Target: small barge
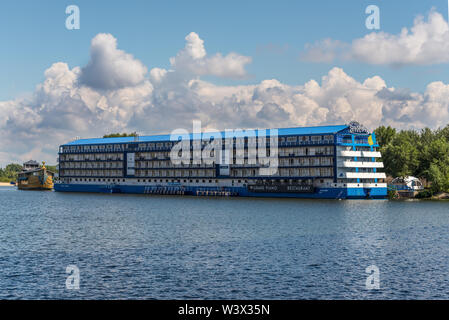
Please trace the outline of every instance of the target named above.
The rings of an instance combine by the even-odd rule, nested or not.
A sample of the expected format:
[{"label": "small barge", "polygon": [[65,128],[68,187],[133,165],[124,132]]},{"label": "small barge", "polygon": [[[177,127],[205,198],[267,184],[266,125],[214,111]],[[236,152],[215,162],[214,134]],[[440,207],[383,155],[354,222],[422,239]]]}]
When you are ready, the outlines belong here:
[{"label": "small barge", "polygon": [[53,179],[54,173],[48,170],[45,166],[45,161],[41,167],[36,161],[31,160],[25,163],[24,162],[22,172],[18,173],[17,186],[19,190],[53,190]]}]

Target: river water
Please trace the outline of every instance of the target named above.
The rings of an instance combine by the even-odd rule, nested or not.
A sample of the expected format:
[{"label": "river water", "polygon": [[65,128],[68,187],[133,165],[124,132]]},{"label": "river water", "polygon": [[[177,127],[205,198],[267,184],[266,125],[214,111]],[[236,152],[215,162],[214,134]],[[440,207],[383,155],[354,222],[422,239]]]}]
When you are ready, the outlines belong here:
[{"label": "river water", "polygon": [[[449,202],[420,201],[396,202],[378,200],[344,201],[276,199],[224,198],[56,193],[52,192],[19,191],[12,187],[0,187],[0,298],[7,299],[449,299]],[[79,271],[79,289],[68,289],[66,267],[74,264]],[[368,265],[379,269],[379,290],[366,286]]]}]

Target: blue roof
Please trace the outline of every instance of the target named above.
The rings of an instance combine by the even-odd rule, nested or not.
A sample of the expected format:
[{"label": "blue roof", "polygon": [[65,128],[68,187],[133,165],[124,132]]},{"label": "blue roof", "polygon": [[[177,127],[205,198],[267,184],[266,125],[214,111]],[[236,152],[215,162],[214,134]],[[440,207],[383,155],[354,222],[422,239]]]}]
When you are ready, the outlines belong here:
[{"label": "blue roof", "polygon": [[333,126],[326,126],[304,127],[284,128],[278,129],[278,131],[280,136],[292,135],[325,134],[331,134],[336,133],[345,129],[349,127],[346,125],[335,125]]},{"label": "blue roof", "polygon": [[[137,142],[134,137],[101,138],[83,139],[76,140],[63,145],[66,146],[80,145],[101,144],[131,143],[134,142],[138,143],[145,142],[159,142],[170,141],[170,135],[139,136]],[[349,127],[346,125],[336,125],[332,126],[327,126],[305,127],[283,128],[278,129],[278,136],[301,135],[328,134],[334,134]],[[242,130],[241,134],[236,134],[237,137],[249,136]],[[256,136],[260,135],[259,134],[259,130],[255,129]],[[225,136],[225,132],[221,132],[222,136]],[[202,134],[207,136],[207,132]],[[192,134],[190,134],[190,138],[192,138]]]}]

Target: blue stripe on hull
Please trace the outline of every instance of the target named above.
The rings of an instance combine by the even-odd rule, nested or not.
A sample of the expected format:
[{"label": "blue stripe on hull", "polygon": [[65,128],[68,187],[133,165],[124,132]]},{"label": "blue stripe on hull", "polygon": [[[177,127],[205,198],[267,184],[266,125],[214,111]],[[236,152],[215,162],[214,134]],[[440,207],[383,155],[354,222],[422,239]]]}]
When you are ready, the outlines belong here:
[{"label": "blue stripe on hull", "polygon": [[[368,191],[361,188],[316,188],[315,193],[260,193],[248,192],[246,188],[240,187],[228,187],[224,188],[218,187],[186,187],[183,189],[185,195],[224,195],[250,197],[292,198],[321,199],[385,199],[387,195],[387,188],[373,188]],[[147,194],[175,194],[179,187],[143,186],[119,185],[108,186],[104,185],[70,184],[54,184],[54,190],[60,192],[84,192],[107,193]]]}]

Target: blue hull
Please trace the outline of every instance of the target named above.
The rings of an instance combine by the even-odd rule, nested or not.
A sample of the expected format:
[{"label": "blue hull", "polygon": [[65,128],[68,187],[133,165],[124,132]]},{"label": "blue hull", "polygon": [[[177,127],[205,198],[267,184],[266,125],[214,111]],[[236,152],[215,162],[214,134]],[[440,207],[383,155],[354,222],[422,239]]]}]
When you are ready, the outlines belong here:
[{"label": "blue hull", "polygon": [[231,196],[254,197],[283,198],[327,199],[385,199],[387,195],[387,188],[375,188],[368,190],[357,188],[316,188],[314,193],[261,193],[249,192],[246,188],[240,187],[228,187],[224,188],[218,187],[186,187],[156,186],[142,186],[120,185],[106,185],[68,184],[58,183],[54,185],[54,190],[58,192],[78,192],[101,193],[147,194],[191,195],[198,196]]}]

